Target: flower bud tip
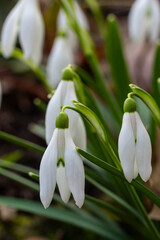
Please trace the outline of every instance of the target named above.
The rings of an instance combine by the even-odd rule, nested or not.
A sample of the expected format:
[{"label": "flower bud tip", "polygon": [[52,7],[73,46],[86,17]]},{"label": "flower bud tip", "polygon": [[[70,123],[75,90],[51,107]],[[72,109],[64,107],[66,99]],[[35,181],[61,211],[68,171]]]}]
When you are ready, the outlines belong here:
[{"label": "flower bud tip", "polygon": [[61,129],[63,129],[68,128],[69,124],[69,119],[67,114],[63,112],[62,112],[60,113],[59,113],[56,119],[56,128]]},{"label": "flower bud tip", "polygon": [[124,112],[130,112],[128,113],[132,112],[135,112],[136,110],[136,102],[131,98],[127,98],[124,103]]},{"label": "flower bud tip", "polygon": [[62,75],[62,80],[63,80],[70,81],[68,80],[72,81],[74,76],[74,71],[73,73],[72,66],[70,65],[68,65],[68,67],[64,69],[63,68]]}]

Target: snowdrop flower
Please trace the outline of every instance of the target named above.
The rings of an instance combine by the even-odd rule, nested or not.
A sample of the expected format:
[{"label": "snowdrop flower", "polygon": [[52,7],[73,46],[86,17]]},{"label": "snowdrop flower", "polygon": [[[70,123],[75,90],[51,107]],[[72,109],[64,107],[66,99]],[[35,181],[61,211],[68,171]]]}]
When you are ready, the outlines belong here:
[{"label": "snowdrop flower", "polygon": [[[77,100],[76,94],[73,81],[73,72],[70,66],[63,70],[62,79],[58,86],[58,87],[55,93],[49,102],[48,106],[47,107],[45,119],[46,139],[47,145],[50,142],[55,128],[55,124],[57,115],[60,113],[63,106],[73,106],[71,100]],[[66,109],[66,113],[68,114],[69,118],[69,123],[70,121],[69,127],[73,140],[76,145],[84,150],[86,149],[86,132],[83,121],[79,114],[74,111],[73,111]]]},{"label": "snowdrop flower", "polygon": [[122,126],[119,137],[118,143],[118,147],[119,155],[122,166],[126,179],[130,182],[137,177],[139,172],[142,179],[146,182],[149,178],[151,174],[152,170],[151,163],[151,157],[152,153],[151,144],[150,138],[140,118],[138,113],[136,111],[136,105],[134,100],[132,99],[127,99],[124,104],[124,113]]},{"label": "snowdrop flower", "polygon": [[[87,19],[84,13],[77,2],[78,1],[74,1],[74,5],[76,14],[77,20],[80,26],[88,30],[89,30],[89,24]],[[69,28],[69,26],[67,20],[66,15],[63,9],[60,9],[58,16],[57,22],[57,26],[58,30],[63,29]]]},{"label": "snowdrop flower", "polygon": [[[58,16],[57,23],[57,28],[60,33],[65,31],[65,36],[64,34],[61,36],[57,36],[55,40],[48,59],[47,66],[47,78],[51,86],[55,89],[58,85],[61,79],[61,73],[62,69],[69,65],[74,63],[74,52],[78,45],[78,40],[76,35],[72,30],[69,25],[67,21],[67,18],[65,12],[61,9]],[[86,17],[76,1],[74,1],[75,10],[77,17],[78,22],[80,26],[88,30],[89,29],[89,25]]]},{"label": "snowdrop flower", "polygon": [[155,42],[158,39],[160,26],[160,8],[159,1],[157,0],[136,0],[133,5],[130,11],[129,16],[129,33],[131,38],[133,42],[142,43],[147,37],[151,42]]},{"label": "snowdrop flower", "polygon": [[40,10],[39,4],[39,0],[19,0],[15,6],[11,11],[7,17],[4,23],[2,30],[1,40],[2,44],[2,50],[3,54],[6,58],[10,57],[15,46],[18,34],[19,32],[19,38],[25,58],[33,60],[36,64],[39,64],[41,60],[42,56],[44,37],[44,25],[42,16]]},{"label": "snowdrop flower", "polygon": [[47,64],[47,77],[48,81],[50,84],[54,89],[57,88],[58,85],[61,79],[61,75],[62,69],[63,69],[70,64],[73,64],[74,62],[74,50],[72,46],[72,43],[68,37],[69,36],[59,36],[55,39]]},{"label": "snowdrop flower", "polygon": [[42,158],[40,166],[40,198],[43,205],[46,209],[49,206],[52,200],[56,184],[57,183],[62,200],[67,203],[70,197],[71,193],[72,194],[77,206],[81,208],[84,202],[84,192],[85,178],[83,162],[81,158],[76,151],[76,147],[72,139],[70,132],[68,128],[68,122],[69,120],[67,114],[61,112],[56,119],[56,129],[54,130],[52,138]]}]

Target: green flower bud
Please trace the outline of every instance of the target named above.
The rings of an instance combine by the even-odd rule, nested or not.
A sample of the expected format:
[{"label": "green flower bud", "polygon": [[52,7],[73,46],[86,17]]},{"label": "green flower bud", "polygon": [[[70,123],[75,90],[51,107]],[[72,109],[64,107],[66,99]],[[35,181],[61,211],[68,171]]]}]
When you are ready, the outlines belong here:
[{"label": "green flower bud", "polygon": [[72,66],[70,65],[68,65],[68,67],[64,69],[63,68],[62,75],[62,80],[68,81],[72,81],[74,76],[74,71],[73,73]]},{"label": "green flower bud", "polygon": [[56,128],[61,129],[63,129],[68,128],[69,124],[69,119],[67,114],[63,112],[60,112],[57,117],[56,120]]},{"label": "green flower bud", "polygon": [[124,108],[123,106],[124,112],[130,112],[128,113],[132,112],[135,112],[136,110],[136,102],[131,98],[127,98],[124,103]]}]

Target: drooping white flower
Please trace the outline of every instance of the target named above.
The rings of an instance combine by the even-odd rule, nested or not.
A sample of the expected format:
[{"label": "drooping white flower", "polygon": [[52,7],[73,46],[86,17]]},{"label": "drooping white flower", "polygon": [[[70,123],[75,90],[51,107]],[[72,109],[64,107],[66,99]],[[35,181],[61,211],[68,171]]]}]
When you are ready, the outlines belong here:
[{"label": "drooping white flower", "polygon": [[56,184],[57,183],[62,200],[66,203],[68,202],[71,192],[78,208],[83,206],[84,200],[84,192],[85,178],[83,162],[81,158],[76,151],[76,147],[72,139],[70,132],[68,128],[68,124],[65,113],[60,113],[57,118],[56,123],[56,129],[54,130],[52,138],[42,158],[40,169],[40,198],[43,205],[46,209],[49,206],[52,200]]},{"label": "drooping white flower", "polygon": [[148,38],[151,42],[155,42],[158,38],[159,37],[160,25],[160,4],[158,0],[136,0],[133,4],[129,14],[129,33],[131,38],[133,42],[140,43],[141,43]]},{"label": "drooping white flower", "polygon": [[[55,93],[49,102],[47,107],[45,119],[46,139],[48,145],[52,137],[53,132],[55,128],[56,117],[57,117],[63,106],[73,106],[72,102],[70,101],[74,100],[78,101],[77,100],[76,94],[73,81],[72,80],[73,76],[72,71],[70,73],[70,69],[68,66],[63,72],[62,79],[58,86],[56,91]],[[70,121],[69,127],[73,140],[77,146],[85,150],[86,148],[86,132],[83,121],[79,114],[77,112],[66,109],[66,113],[68,114],[69,118],[69,123]],[[67,79],[65,76],[66,71],[67,73]]]},{"label": "drooping white flower", "polygon": [[67,37],[69,36],[58,36],[55,40],[50,54],[48,59],[47,66],[47,77],[48,81],[53,88],[56,89],[61,79],[61,77],[62,69],[63,69],[69,65],[74,63],[74,50],[71,43],[69,38]]},{"label": "drooping white flower", "polygon": [[[57,30],[61,32],[62,30],[66,32],[65,36],[57,36],[53,44],[53,46],[47,62],[47,78],[50,84],[53,88],[56,88],[61,79],[61,73],[62,69],[66,67],[69,64],[73,64],[74,62],[74,52],[76,49],[78,45],[78,40],[76,35],[70,27],[67,20],[66,15],[63,9],[60,9],[58,16],[57,23]],[[76,1],[74,1],[75,9],[77,17],[78,22],[80,26],[86,29],[89,29],[89,25],[86,17]]]},{"label": "drooping white flower", "polygon": [[123,118],[122,126],[119,137],[118,143],[118,147],[119,155],[122,166],[126,179],[130,182],[139,175],[138,174],[138,173],[145,182],[149,179],[150,176],[152,171],[151,160],[152,151],[150,138],[140,118],[138,113],[136,112],[134,100],[130,99],[126,99],[126,106],[127,104],[132,106],[132,108],[128,107],[126,107],[127,110],[125,112]]},{"label": "drooping white flower", "polygon": [[19,38],[22,49],[24,53],[24,57],[27,59],[31,59],[32,60],[37,64],[39,64],[41,60],[42,56],[43,49],[44,35],[44,25],[42,15],[40,11],[39,0],[19,0],[15,6],[11,11],[7,17],[4,23],[2,30],[1,40],[2,44],[2,51],[3,55],[7,58],[10,57],[15,46],[18,34],[19,32]]}]

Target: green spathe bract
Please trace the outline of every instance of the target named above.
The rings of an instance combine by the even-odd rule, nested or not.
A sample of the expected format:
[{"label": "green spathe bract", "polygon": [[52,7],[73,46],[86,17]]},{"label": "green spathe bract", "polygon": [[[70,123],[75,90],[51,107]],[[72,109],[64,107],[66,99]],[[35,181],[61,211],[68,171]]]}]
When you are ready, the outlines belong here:
[{"label": "green spathe bract", "polygon": [[123,106],[125,114],[127,112],[132,113],[130,112],[135,112],[136,110],[136,102],[131,98],[127,98],[124,103],[124,108]]},{"label": "green spathe bract", "polygon": [[63,129],[68,128],[69,124],[69,119],[67,114],[63,112],[62,112],[60,113],[59,113],[56,119],[56,128],[61,129]]},{"label": "green spathe bract", "polygon": [[74,77],[74,73],[72,69],[72,66],[70,65],[68,65],[68,67],[64,69],[63,68],[62,75],[62,80],[67,81],[72,81]]}]

